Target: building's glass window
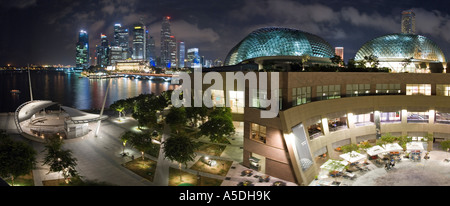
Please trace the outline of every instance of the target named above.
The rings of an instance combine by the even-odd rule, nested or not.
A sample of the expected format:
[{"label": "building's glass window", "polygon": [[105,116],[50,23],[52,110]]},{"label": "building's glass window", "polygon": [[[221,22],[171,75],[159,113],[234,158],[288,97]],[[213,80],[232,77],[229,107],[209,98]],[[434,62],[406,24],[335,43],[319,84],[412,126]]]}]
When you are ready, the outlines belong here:
[{"label": "building's glass window", "polygon": [[260,142],[265,144],[266,142],[266,127],[258,124],[252,123],[251,124],[251,135],[250,139]]},{"label": "building's glass window", "polygon": [[232,113],[236,113],[243,114],[244,112],[244,102],[245,104],[244,92],[242,91],[229,91],[230,99],[230,106]]},{"label": "building's glass window", "polygon": [[384,123],[395,122],[401,122],[401,111],[397,111],[399,112],[381,112],[380,115],[380,122],[386,122]]},{"label": "building's glass window", "polygon": [[408,110],[407,117],[407,122],[410,123],[428,123],[429,117],[429,112],[409,112]]},{"label": "building's glass window", "polygon": [[216,90],[212,89],[211,91],[212,101],[213,105],[218,107],[222,107],[225,106],[225,102],[224,91],[222,90]]},{"label": "building's glass window", "polygon": [[406,87],[406,95],[425,95],[430,96],[431,94],[431,84],[407,84]]},{"label": "building's glass window", "polygon": [[340,90],[340,85],[327,85],[323,86],[317,86],[317,92],[316,94],[317,100],[323,100],[340,98],[341,97]]},{"label": "building's glass window", "polygon": [[263,101],[267,101],[267,90],[257,89],[253,89],[252,92],[253,92],[252,95],[251,107],[260,108],[264,108],[266,107],[262,107],[261,104]]},{"label": "building's glass window", "polygon": [[337,118],[328,119],[329,131],[331,132],[340,130],[349,128],[347,126],[347,117],[345,114],[344,116]]},{"label": "building's glass window", "polygon": [[295,106],[311,102],[311,87],[303,87],[299,88],[293,88],[292,91],[292,98],[293,106]]},{"label": "building's glass window", "polygon": [[450,85],[446,84],[445,85],[443,84],[437,84],[436,87],[436,95],[439,96],[450,96]]},{"label": "building's glass window", "polygon": [[447,113],[436,111],[435,120],[436,123],[446,124],[450,124],[450,113]]},{"label": "building's glass window", "polygon": [[374,121],[373,112],[370,113],[354,115],[354,122],[355,126],[363,126],[370,125],[374,124]]},{"label": "building's glass window", "polygon": [[370,84],[347,84],[346,87],[346,95],[347,97],[360,96],[369,95],[370,93]]},{"label": "building's glass window", "polygon": [[323,135],[321,121],[315,124],[311,125],[310,125],[307,127],[308,133],[311,140],[318,137]]},{"label": "building's glass window", "polygon": [[400,84],[376,84],[376,94],[399,94],[401,93]]}]

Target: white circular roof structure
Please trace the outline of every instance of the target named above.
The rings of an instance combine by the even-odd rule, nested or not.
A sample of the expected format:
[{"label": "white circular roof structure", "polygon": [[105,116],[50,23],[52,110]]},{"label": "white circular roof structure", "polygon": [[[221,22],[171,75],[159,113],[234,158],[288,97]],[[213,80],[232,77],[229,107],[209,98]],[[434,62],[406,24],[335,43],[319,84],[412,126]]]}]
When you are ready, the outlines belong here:
[{"label": "white circular roof structure", "polygon": [[[15,112],[15,123],[18,130],[21,135],[26,134],[22,128],[21,123],[27,120],[32,119],[33,115],[37,114],[42,110],[48,107],[59,104],[57,102],[53,102],[49,100],[35,100],[33,101],[29,101],[24,103],[17,108]],[[98,114],[93,114],[85,112],[72,108],[64,106],[60,106],[61,109],[65,111],[66,115],[70,118],[66,119],[62,119],[61,121],[68,121],[74,124],[79,124],[92,122],[106,119],[108,116],[105,115],[101,116]],[[23,136],[33,140],[42,142],[42,140],[36,138],[32,135],[28,134]]]}]

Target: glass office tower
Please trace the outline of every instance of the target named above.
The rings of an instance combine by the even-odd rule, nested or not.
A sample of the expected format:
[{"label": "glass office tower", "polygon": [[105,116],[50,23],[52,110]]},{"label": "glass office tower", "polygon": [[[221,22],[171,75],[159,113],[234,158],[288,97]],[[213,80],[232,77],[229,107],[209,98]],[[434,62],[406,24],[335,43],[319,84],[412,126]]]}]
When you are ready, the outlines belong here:
[{"label": "glass office tower", "polygon": [[76,45],[76,67],[79,68],[85,69],[89,67],[89,37],[87,32],[83,30],[82,29],[79,33],[79,37],[78,41]]}]

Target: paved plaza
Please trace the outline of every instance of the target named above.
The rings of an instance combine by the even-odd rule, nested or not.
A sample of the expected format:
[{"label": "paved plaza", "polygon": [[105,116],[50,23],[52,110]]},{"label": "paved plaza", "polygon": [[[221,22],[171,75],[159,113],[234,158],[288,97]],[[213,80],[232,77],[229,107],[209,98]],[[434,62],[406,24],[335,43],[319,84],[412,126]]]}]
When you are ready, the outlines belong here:
[{"label": "paved plaza", "polygon": [[[122,156],[123,146],[119,138],[125,131],[137,129],[137,121],[128,117],[119,122],[116,116],[112,116],[108,119],[101,122],[101,129],[99,135],[95,137],[96,122],[89,125],[91,132],[87,135],[80,138],[65,140],[63,147],[72,150],[73,154],[77,159],[77,170],[84,179],[103,181],[114,185],[125,186],[167,186],[169,181],[169,167],[178,168],[178,164],[165,159],[161,149],[158,159],[147,154],[146,157],[157,162],[156,172],[152,183],[121,165],[131,160],[131,156],[140,157],[141,153],[127,146],[125,151],[129,156]],[[323,185],[327,182],[340,182],[342,186],[450,186],[450,163],[443,160],[450,158],[447,152],[436,150],[430,152],[430,159],[414,162],[408,159],[404,159],[391,170],[386,170],[373,164],[369,164],[370,171],[359,171],[355,173],[357,177],[352,180],[341,177],[333,178],[321,178],[312,182],[309,186]],[[223,180],[221,186],[236,186],[239,182],[250,181],[256,186],[269,186],[278,181],[284,181],[289,187],[297,184],[272,177],[269,182],[259,182],[258,177],[267,175],[254,171],[252,176],[242,176],[241,172],[249,168],[242,166],[243,128],[237,123],[236,134],[228,138],[231,143],[226,148],[219,157],[214,158],[232,161],[231,167],[225,177],[183,168],[184,171],[203,176]],[[61,175],[54,173],[48,173],[48,166],[42,166],[44,144],[28,140],[18,134],[13,121],[14,117],[10,114],[0,114],[0,129],[4,129],[15,139],[29,142],[38,153],[38,162],[33,173],[34,181],[36,186],[42,186],[42,181],[60,179]],[[188,168],[205,155],[199,154],[193,162],[188,163]],[[167,127],[161,141],[168,138]],[[208,142],[208,138],[200,138],[199,141]]]}]

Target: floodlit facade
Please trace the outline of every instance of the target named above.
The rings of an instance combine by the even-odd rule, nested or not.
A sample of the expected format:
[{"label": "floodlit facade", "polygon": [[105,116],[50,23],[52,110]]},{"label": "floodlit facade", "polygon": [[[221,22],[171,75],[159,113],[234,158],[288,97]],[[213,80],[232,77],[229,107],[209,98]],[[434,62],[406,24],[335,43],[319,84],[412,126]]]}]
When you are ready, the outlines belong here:
[{"label": "floodlit facade", "polygon": [[[355,61],[359,61],[363,60],[365,56],[373,55],[377,57],[380,63],[379,67],[385,67],[389,68],[394,72],[427,72],[431,64],[440,64],[445,67],[446,58],[445,58],[444,54],[437,44],[425,36],[412,34],[389,34],[371,40],[365,43],[358,51],[355,57]],[[412,58],[411,63],[406,65],[404,59]]]},{"label": "floodlit facade", "polygon": [[415,34],[415,13],[411,11],[404,11],[402,12],[401,29],[402,33],[407,34]]},{"label": "floodlit facade", "polygon": [[115,64],[115,70],[120,71],[136,71],[141,72],[148,71],[149,69],[149,65],[148,61],[136,60],[124,60],[120,61],[116,61]]},{"label": "floodlit facade", "polygon": [[334,56],[334,49],[328,42],[317,36],[312,34],[295,29],[272,27],[257,29],[251,33],[235,46],[230,51],[225,60],[225,65],[236,65],[250,59],[264,60],[267,59],[280,59],[301,60],[301,56],[310,56],[309,63],[330,63],[330,58]]},{"label": "floodlit facade", "polygon": [[82,29],[79,33],[79,36],[78,41],[76,45],[76,67],[81,68],[88,68],[90,63],[89,60],[89,37],[87,32],[83,30]]}]

